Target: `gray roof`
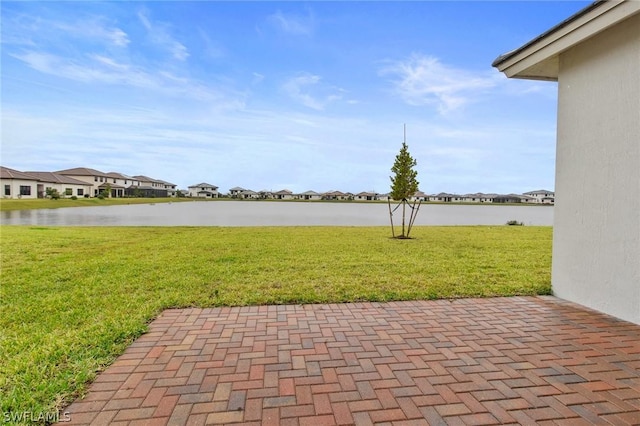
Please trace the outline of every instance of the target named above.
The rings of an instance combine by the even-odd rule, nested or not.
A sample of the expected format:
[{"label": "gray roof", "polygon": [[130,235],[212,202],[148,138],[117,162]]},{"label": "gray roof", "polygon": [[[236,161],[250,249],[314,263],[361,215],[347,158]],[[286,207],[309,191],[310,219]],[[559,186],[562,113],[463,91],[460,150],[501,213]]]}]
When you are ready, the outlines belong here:
[{"label": "gray roof", "polygon": [[213,189],[218,189],[218,186],[217,186],[203,182],[198,184],[189,186],[188,188],[204,187],[215,188]]},{"label": "gray roof", "polygon": [[42,181],[54,183],[61,183],[88,186],[92,186],[92,184],[75,179],[71,177],[51,172],[46,172],[28,171],[24,173],[37,177],[37,178]]},{"label": "gray roof", "polygon": [[516,49],[499,56],[493,61],[492,66],[496,67],[516,55],[548,36],[561,29],[570,23],[581,17],[583,15],[596,8],[607,1],[605,0],[597,0],[591,4],[576,13],[537,37],[520,47]]},{"label": "gray roof", "polygon": [[39,180],[35,176],[13,169],[1,166],[0,167],[0,178],[5,179],[11,179],[32,180]]},{"label": "gray roof", "polygon": [[159,180],[147,176],[141,175],[135,175],[137,176],[133,176],[133,178],[140,181],[158,183],[165,183]]},{"label": "gray roof", "polygon": [[346,196],[347,194],[337,190],[331,190],[333,191],[326,192],[325,195],[334,196]]},{"label": "gray roof", "polygon": [[543,190],[538,190],[526,192],[525,191],[524,195],[539,194],[544,194],[548,193],[550,194],[554,194],[554,191],[552,191],[541,189]]},{"label": "gray roof", "polygon": [[460,197],[462,196],[458,194],[446,193],[443,192],[436,194],[430,196],[439,197]]},{"label": "gray roof", "polygon": [[84,167],[80,167],[78,168],[74,168],[55,171],[56,174],[82,176],[96,176],[109,177],[107,174],[98,170]]},{"label": "gray roof", "polygon": [[106,175],[112,178],[115,178],[129,180],[136,180],[134,177],[130,176],[117,172],[110,172],[106,173]]}]

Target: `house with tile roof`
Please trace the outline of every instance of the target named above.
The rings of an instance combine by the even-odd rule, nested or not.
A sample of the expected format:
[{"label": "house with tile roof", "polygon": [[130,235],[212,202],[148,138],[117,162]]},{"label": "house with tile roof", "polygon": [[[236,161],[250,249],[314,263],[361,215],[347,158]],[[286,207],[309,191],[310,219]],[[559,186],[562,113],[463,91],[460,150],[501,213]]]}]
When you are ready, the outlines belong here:
[{"label": "house with tile roof", "polygon": [[294,197],[302,200],[321,200],[323,196],[319,193],[312,190],[311,190],[298,194],[297,193]]},{"label": "house with tile roof", "polygon": [[463,196],[458,194],[449,193],[441,192],[441,193],[430,195],[429,196],[428,200],[432,202],[462,202],[463,198]]},{"label": "house with tile roof", "polygon": [[45,193],[49,189],[55,189],[60,195],[68,197],[74,196],[82,198],[83,197],[90,197],[92,185],[69,176],[62,175],[51,172],[27,171],[25,173],[36,178],[44,185]]},{"label": "house with tile roof", "polygon": [[0,167],[0,188],[2,188],[2,194],[3,198],[38,198],[38,194],[44,194],[44,185],[35,177],[20,171],[6,167]]},{"label": "house with tile roof", "polygon": [[555,200],[555,193],[552,191],[541,189],[543,190],[538,190],[534,191],[526,192],[522,195],[532,198],[534,203],[547,204],[553,204]]},{"label": "house with tile roof", "polygon": [[5,198],[43,198],[48,188],[56,189],[62,196],[72,196],[93,197],[106,193],[108,197],[168,197],[176,195],[176,185],[163,180],[150,178],[146,176],[130,176],[116,172],[105,173],[96,169],[79,167],[52,172],[40,171],[22,172],[2,166],[2,187]]},{"label": "house with tile roof", "polygon": [[[73,168],[55,171],[54,173],[66,176],[91,184],[92,186],[90,197],[98,196],[101,191],[105,189],[105,186],[108,182],[109,176],[105,173],[91,168],[81,167]],[[103,185],[102,189],[99,185]]]},{"label": "house with tile roof", "polygon": [[232,198],[241,198],[240,195],[242,193],[247,189],[237,186],[232,188],[229,191],[229,196]]},{"label": "house with tile roof", "polygon": [[274,199],[283,200],[290,200],[294,198],[293,192],[287,189],[283,189],[272,194]]},{"label": "house with tile roof", "polygon": [[0,167],[0,186],[3,198],[23,198],[28,199],[45,198],[47,189],[54,189],[60,194],[64,196],[74,196],[83,197],[90,194],[92,185],[88,183],[67,176],[49,172],[24,172],[6,167]]},{"label": "house with tile roof", "polygon": [[218,186],[217,186],[203,182],[198,184],[189,186],[188,189],[188,197],[207,198],[219,198]]},{"label": "house with tile roof", "polygon": [[356,194],[355,193],[354,200],[359,201],[372,201],[377,200],[376,196],[378,195],[374,192],[370,192],[364,191]]}]

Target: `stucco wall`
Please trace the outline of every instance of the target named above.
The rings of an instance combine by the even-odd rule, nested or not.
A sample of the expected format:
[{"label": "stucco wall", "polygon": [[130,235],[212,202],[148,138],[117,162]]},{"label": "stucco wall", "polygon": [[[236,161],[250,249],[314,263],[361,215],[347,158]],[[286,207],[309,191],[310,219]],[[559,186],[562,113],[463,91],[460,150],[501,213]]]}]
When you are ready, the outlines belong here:
[{"label": "stucco wall", "polygon": [[558,296],[635,323],[640,324],[640,13],[610,29],[574,47],[560,56],[557,159],[556,172],[556,196],[552,279],[553,291]]},{"label": "stucco wall", "polygon": [[[36,199],[38,195],[38,185],[43,183],[32,180],[12,179],[0,179],[0,197],[5,198],[10,198],[14,199],[18,198],[31,199]],[[29,186],[31,189],[31,195],[20,195],[20,186]],[[5,185],[10,185],[10,196],[5,195]],[[44,185],[42,185],[42,189],[44,192]]]}]

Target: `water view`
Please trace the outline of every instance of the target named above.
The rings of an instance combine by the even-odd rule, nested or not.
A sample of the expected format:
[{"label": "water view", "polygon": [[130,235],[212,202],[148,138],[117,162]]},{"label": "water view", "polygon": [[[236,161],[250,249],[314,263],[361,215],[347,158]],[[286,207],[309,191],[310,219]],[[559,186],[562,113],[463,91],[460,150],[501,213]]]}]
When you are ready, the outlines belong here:
[{"label": "water view", "polygon": [[[389,224],[389,210],[386,203],[353,203],[230,201],[215,202],[191,202],[89,207],[8,211],[1,212],[0,218],[3,225],[76,226],[385,226]],[[553,206],[460,205],[422,204],[414,225],[503,225],[513,220],[532,226],[551,226],[553,222]],[[394,222],[398,224],[402,217],[399,209],[394,216]]]}]

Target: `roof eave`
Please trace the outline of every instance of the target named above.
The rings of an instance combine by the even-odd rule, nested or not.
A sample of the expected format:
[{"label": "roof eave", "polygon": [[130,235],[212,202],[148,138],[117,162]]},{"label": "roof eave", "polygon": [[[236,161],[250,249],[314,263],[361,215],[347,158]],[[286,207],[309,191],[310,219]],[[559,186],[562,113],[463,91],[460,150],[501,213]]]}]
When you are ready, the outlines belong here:
[{"label": "roof eave", "polygon": [[627,0],[598,0],[521,47],[498,57],[491,65],[511,78],[532,79],[538,80],[557,81],[559,69],[559,55],[566,50],[640,11],[640,2]]}]

